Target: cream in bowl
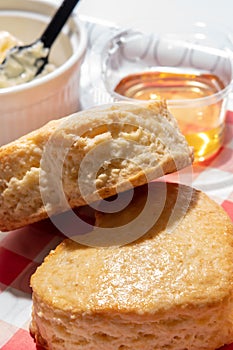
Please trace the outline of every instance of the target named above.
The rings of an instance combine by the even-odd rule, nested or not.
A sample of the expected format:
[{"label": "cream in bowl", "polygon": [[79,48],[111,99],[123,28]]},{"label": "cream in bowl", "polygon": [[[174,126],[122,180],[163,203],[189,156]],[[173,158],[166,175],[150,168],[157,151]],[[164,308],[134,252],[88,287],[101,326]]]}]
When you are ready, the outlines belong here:
[{"label": "cream in bowl", "polygon": [[[73,14],[65,25],[54,43],[49,56],[49,62],[56,67],[52,69],[33,80],[26,83],[0,88],[0,120],[1,124],[0,135],[0,145],[5,144],[27,133],[40,127],[52,119],[56,119],[75,112],[80,109],[79,95],[80,91],[79,87],[80,69],[85,53],[87,41],[86,31],[83,25],[79,20],[77,15]],[[0,31],[4,31],[9,33],[20,41],[25,45],[30,44],[41,35],[53,15],[57,11],[58,4],[51,0],[31,0],[13,1],[4,0],[0,2]]]},{"label": "cream in bowl", "polygon": [[[21,50],[16,57],[12,51],[11,55],[3,68],[0,67],[0,88],[4,88],[19,85],[33,80],[42,75],[45,75],[55,70],[56,66],[51,63],[46,64],[41,73],[37,75],[37,68],[36,61],[42,57],[47,57],[49,49],[43,46],[42,42],[38,41],[26,50]],[[6,57],[10,49],[12,50],[14,46],[18,45],[22,45],[20,41],[9,33],[7,32],[0,32],[0,43],[2,40],[2,45],[3,49],[1,53],[3,62]]]},{"label": "cream in bowl", "polygon": [[3,30],[1,30],[0,33],[0,65],[6,57],[8,50],[9,50],[15,46],[17,45],[21,45],[22,43],[21,41],[7,31]]}]

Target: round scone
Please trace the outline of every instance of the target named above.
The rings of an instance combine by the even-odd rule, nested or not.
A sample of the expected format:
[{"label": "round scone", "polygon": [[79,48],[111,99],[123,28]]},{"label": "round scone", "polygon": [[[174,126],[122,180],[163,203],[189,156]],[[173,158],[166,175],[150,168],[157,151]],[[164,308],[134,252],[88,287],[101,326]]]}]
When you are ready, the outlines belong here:
[{"label": "round scone", "polygon": [[192,164],[193,153],[179,129],[175,119],[169,112],[164,101],[148,104],[140,104],[120,103],[87,110],[49,123],[37,130],[7,145],[0,148],[0,230],[5,231],[18,228],[72,208],[84,205],[126,190],[133,186],[138,186],[146,183],[167,173],[171,173]]},{"label": "round scone", "polygon": [[[125,245],[100,248],[83,246],[72,240],[66,240],[53,250],[31,278],[31,284],[33,292],[33,308],[31,330],[37,343],[50,350],[142,350],[159,350],[163,349],[186,350],[214,350],[223,345],[233,341],[233,227],[231,221],[221,207],[210,199],[203,193],[182,185],[166,184],[167,195],[159,218],[143,236],[135,241]],[[115,214],[97,214],[98,224],[108,230],[112,227],[119,227],[121,220],[125,225],[138,214],[136,209],[148,195],[147,187],[143,186],[137,189],[138,193],[126,208]],[[175,207],[180,198],[186,199],[190,193],[188,203],[183,203],[184,210]],[[162,185],[158,182],[149,190],[156,194]],[[145,211],[144,221],[150,220]]]}]

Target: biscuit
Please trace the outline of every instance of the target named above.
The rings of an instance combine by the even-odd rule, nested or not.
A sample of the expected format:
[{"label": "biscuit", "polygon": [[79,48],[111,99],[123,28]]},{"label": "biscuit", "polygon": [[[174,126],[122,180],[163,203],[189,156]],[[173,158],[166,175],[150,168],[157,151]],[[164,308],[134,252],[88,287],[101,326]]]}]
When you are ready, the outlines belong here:
[{"label": "biscuit", "polygon": [[[183,185],[166,184],[167,195],[161,213],[152,227],[140,238],[128,244],[120,246],[96,247],[84,246],[72,240],[67,239],[51,252],[32,277],[31,282],[33,293],[33,309],[31,331],[37,343],[50,350],[130,350],[160,350],[164,349],[181,350],[214,350],[233,341],[233,227],[229,218],[222,208],[203,193]],[[140,207],[147,194],[146,184],[136,189],[137,194],[126,208],[115,214],[97,213],[97,224],[109,230],[134,219],[140,212],[135,207]],[[154,182],[150,189],[156,198],[156,193],[160,192],[162,183]],[[151,219],[146,211],[142,223]],[[184,210],[180,210],[180,198],[183,203]],[[184,202],[189,197],[188,203]]]},{"label": "biscuit", "polygon": [[133,186],[138,186],[157,178],[164,174],[174,172],[191,164],[193,159],[193,153],[180,131],[174,118],[167,109],[166,103],[162,101],[149,104],[132,104],[118,103],[108,106],[90,109],[61,119],[52,121],[41,128],[11,143],[0,148],[0,230],[9,231],[76,207],[84,205],[126,190]]}]

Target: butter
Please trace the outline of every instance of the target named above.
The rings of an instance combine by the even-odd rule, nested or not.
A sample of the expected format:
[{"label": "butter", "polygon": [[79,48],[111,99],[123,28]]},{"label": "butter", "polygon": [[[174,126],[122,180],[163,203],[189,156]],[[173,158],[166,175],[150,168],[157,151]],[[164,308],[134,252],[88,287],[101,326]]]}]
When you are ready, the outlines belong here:
[{"label": "butter", "polygon": [[2,63],[5,58],[8,51],[13,47],[17,45],[22,45],[22,42],[18,39],[6,31],[0,31],[0,63]]},{"label": "butter", "polygon": [[[17,85],[31,81],[36,78],[42,75],[45,75],[54,70],[55,66],[47,63],[40,75],[36,76],[38,60],[41,58],[46,57],[48,53],[48,49],[44,47],[43,42],[39,41],[29,47],[16,52],[12,51],[4,66],[0,71],[0,88],[12,87]],[[9,48],[4,50],[3,59],[5,58],[4,56],[9,49],[16,45],[19,45],[19,41],[13,44],[13,39],[7,44],[1,46],[5,48],[7,47]],[[8,41],[4,39],[5,44]]]}]

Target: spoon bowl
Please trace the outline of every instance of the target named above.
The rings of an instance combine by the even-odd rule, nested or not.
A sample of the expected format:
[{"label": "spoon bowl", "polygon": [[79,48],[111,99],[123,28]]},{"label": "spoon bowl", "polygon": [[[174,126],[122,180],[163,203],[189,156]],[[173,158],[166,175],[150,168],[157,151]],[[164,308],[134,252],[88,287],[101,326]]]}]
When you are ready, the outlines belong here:
[{"label": "spoon bowl", "polygon": [[16,46],[10,49],[0,67],[0,87],[12,86],[12,80],[15,85],[30,81],[32,80],[43,71],[48,62],[49,53],[52,46],[57,37],[79,0],[64,0],[54,15],[40,38],[33,43],[32,44]]}]

